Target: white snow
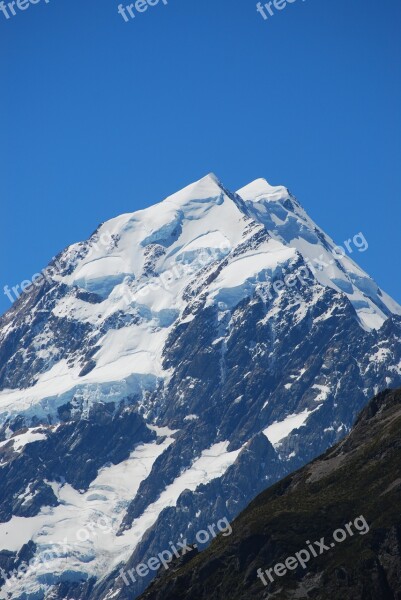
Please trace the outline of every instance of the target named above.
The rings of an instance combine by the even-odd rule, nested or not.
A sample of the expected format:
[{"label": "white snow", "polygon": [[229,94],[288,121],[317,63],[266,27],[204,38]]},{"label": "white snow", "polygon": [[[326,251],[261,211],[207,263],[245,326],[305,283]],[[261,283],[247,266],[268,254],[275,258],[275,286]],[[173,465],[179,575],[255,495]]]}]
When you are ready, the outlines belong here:
[{"label": "white snow", "polygon": [[391,351],[387,348],[378,348],[376,352],[369,357],[369,361],[372,363],[382,363],[389,359],[391,355]]},{"label": "white snow", "polygon": [[272,186],[264,178],[259,178],[237,191],[237,194],[245,200],[252,202],[256,202],[260,199],[267,199],[273,201],[285,200],[288,196],[288,190],[283,186]]},{"label": "white snow", "polygon": [[210,286],[208,305],[218,302],[223,302],[229,307],[235,306],[239,302],[246,296],[252,296],[260,277],[267,281],[271,280],[274,274],[286,264],[295,257],[295,252],[292,248],[287,248],[280,243],[274,240],[270,240],[254,251],[250,251],[245,253],[237,258],[232,260],[227,266],[222,269],[218,277]]},{"label": "white snow", "polygon": [[324,385],[314,384],[311,389],[315,389],[319,391],[318,395],[315,397],[315,401],[318,402],[322,402],[326,400],[329,395],[331,391],[330,387]]},{"label": "white snow", "polygon": [[287,416],[283,421],[275,422],[262,431],[269,441],[274,445],[278,443],[288,436],[292,431],[304,425],[307,419],[312,412],[307,409],[300,413]]},{"label": "white snow", "polygon": [[35,428],[31,428],[24,433],[14,436],[6,441],[0,442],[0,447],[4,446],[9,443],[13,441],[13,448],[15,451],[19,451],[27,445],[38,441],[46,439],[46,434],[42,432],[38,432]]}]

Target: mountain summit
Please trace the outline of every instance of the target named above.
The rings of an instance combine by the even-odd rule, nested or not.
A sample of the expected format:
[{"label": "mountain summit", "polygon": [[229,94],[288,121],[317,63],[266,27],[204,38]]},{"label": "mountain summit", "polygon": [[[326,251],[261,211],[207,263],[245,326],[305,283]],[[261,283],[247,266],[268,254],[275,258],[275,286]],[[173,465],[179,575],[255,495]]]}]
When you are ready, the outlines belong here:
[{"label": "mountain summit", "polygon": [[[27,555],[37,566],[6,589],[13,598],[131,599],[140,593],[155,573],[149,573],[127,586],[119,573],[122,568],[132,568],[169,547],[169,542],[185,538],[192,544],[196,532],[223,518],[233,519],[259,492],[321,453],[347,433],[359,411],[378,390],[401,385],[401,309],[352,259],[368,244],[361,232],[338,247],[311,219],[285,187],[274,187],[259,179],[235,193],[226,189],[213,174],[207,176],[148,209],[114,218],[101,225],[88,240],[70,246],[59,255],[52,276],[23,294],[0,320],[0,546],[0,569],[15,569]],[[93,527],[100,517],[110,525],[104,533]],[[56,551],[67,540],[69,550]]]}]

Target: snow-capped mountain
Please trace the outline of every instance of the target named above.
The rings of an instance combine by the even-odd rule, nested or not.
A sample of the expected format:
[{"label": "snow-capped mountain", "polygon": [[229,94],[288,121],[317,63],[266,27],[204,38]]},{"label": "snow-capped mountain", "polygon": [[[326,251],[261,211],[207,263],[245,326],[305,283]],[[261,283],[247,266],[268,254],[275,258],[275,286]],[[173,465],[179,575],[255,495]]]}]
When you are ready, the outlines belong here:
[{"label": "snow-capped mountain", "polygon": [[223,517],[235,517],[260,491],[329,447],[347,433],[361,407],[380,389],[401,384],[401,308],[350,258],[358,253],[349,244],[346,254],[313,222],[285,187],[273,187],[261,179],[231,194],[212,174],[149,209],[120,216],[101,225],[89,240],[69,247],[51,264],[53,276],[24,294],[0,320],[0,551],[0,578],[28,560],[37,561],[25,576],[4,584],[0,597],[36,599],[47,598],[133,598],[143,590],[153,573],[127,586],[119,571],[147,561],[181,538],[191,543],[196,532]]}]

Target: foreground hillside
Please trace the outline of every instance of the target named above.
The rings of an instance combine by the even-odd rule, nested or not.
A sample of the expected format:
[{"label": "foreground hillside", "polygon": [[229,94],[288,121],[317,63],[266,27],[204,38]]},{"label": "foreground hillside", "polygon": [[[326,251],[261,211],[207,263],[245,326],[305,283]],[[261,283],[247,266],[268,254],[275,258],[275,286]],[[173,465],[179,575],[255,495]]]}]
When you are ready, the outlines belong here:
[{"label": "foreground hillside", "polygon": [[[277,600],[305,598],[320,600],[379,600],[401,599],[401,390],[387,391],[375,397],[363,411],[350,435],[321,457],[259,495],[232,525],[233,535],[219,537],[208,549],[179,568],[171,568],[164,577],[159,577],[140,599],[145,600],[239,600],[271,598]],[[310,541],[318,556],[299,554],[306,568],[294,567],[294,561],[286,563],[292,568],[276,567],[280,576],[270,571],[272,582],[265,571],[308,548]],[[338,532],[339,527],[347,534],[343,542],[333,541],[336,537],[340,540],[344,535]],[[316,544],[324,536],[324,546]],[[353,533],[347,531],[347,523]]]}]

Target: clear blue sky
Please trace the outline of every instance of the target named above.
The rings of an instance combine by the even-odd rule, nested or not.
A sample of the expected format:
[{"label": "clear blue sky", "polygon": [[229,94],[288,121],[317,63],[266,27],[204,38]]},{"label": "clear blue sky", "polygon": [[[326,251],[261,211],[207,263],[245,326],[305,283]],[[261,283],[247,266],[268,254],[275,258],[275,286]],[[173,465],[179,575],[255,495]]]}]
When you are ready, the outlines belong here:
[{"label": "clear blue sky", "polygon": [[160,3],[126,24],[117,12],[118,0],[44,0],[8,20],[0,12],[1,88],[0,168],[1,234],[0,313],[10,306],[2,291],[4,284],[15,285],[44,267],[52,256],[69,244],[87,238],[100,222],[122,213],[146,207],[212,170],[232,190],[262,175],[272,183],[288,186],[315,220],[339,243],[362,230],[370,244],[368,252],[357,256],[360,264],[396,299],[401,302],[400,253],[401,197],[401,1],[393,0],[298,0],[265,22],[257,13],[255,0],[169,0],[167,7]]}]

